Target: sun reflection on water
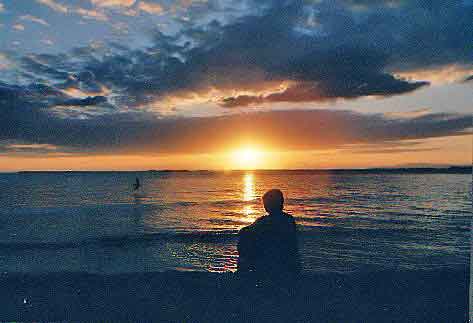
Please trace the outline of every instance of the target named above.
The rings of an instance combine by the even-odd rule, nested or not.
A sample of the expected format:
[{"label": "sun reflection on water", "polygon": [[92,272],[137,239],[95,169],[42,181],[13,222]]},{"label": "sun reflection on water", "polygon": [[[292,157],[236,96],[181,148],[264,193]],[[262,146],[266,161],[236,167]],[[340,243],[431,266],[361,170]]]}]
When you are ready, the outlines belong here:
[{"label": "sun reflection on water", "polygon": [[242,213],[246,216],[244,219],[246,221],[253,222],[253,217],[251,216],[255,214],[254,205],[249,203],[255,199],[255,186],[254,177],[253,173],[245,173],[244,177],[243,178],[243,198],[242,198],[244,202],[248,202],[243,207]]},{"label": "sun reflection on water", "polygon": [[254,181],[254,177],[252,173],[246,173],[243,179],[244,183],[243,200],[246,201],[250,201],[254,199],[255,197]]}]

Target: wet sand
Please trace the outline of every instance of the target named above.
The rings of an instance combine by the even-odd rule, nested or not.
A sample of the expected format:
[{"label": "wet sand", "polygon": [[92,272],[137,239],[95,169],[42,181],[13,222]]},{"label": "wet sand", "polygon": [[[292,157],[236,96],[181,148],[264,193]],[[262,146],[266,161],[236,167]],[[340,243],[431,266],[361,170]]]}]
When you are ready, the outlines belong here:
[{"label": "wet sand", "polygon": [[264,321],[279,322],[466,322],[468,318],[468,296],[469,270],[458,270],[382,272],[347,274],[306,274],[290,288],[275,288],[255,285],[230,273],[223,274],[196,272],[173,272],[103,275],[72,273],[59,273],[38,275],[24,274],[0,274],[0,321],[144,321],[211,322],[239,321],[258,322]]}]

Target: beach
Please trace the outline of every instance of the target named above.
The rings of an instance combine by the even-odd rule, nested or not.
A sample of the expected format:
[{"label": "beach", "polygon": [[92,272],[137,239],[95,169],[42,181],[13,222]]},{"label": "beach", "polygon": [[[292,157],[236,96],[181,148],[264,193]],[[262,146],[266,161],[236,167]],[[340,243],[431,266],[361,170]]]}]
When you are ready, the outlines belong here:
[{"label": "beach", "polygon": [[257,286],[232,273],[178,272],[120,274],[116,275],[102,275],[79,273],[59,273],[38,275],[30,274],[3,274],[0,279],[0,301],[2,305],[0,321],[80,321],[137,322],[141,321],[172,322],[236,322],[240,321],[255,322],[267,321],[276,322],[466,322],[468,318],[468,270],[400,271],[343,274],[306,274],[290,288]]},{"label": "beach", "polygon": [[116,275],[99,275],[76,273],[59,273],[39,275],[25,274],[2,274],[0,281],[0,299],[2,306],[0,321],[138,321],[209,322],[241,321],[316,322],[466,322],[468,317],[468,271],[409,271],[344,274],[306,274],[290,288],[257,286],[231,273],[178,272],[122,274]]}]

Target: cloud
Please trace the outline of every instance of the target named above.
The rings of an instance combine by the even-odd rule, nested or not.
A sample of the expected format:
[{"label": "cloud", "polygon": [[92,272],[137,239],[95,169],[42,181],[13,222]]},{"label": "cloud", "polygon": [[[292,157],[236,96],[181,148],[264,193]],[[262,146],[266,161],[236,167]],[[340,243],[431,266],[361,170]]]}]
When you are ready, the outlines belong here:
[{"label": "cloud", "polygon": [[234,97],[227,97],[221,100],[220,104],[225,107],[238,107],[254,105],[259,105],[264,103],[285,102],[298,102],[321,101],[330,99],[343,98],[351,99],[363,96],[389,96],[409,92],[421,87],[430,84],[427,82],[418,82],[412,83],[405,81],[396,79],[389,75],[373,75],[373,79],[369,81],[373,84],[366,82],[355,82],[351,84],[342,79],[340,83],[335,79],[333,84],[328,82],[320,86],[316,82],[310,83],[306,82],[297,84],[288,88],[282,92],[278,92],[267,95],[254,96],[248,95],[242,95]]},{"label": "cloud", "polygon": [[91,0],[92,4],[97,7],[105,8],[122,9],[126,9],[122,11],[122,13],[129,16],[136,16],[140,10],[141,11],[154,15],[162,14],[164,11],[163,7],[157,3],[141,1],[131,0]]},{"label": "cloud", "polygon": [[128,7],[132,6],[135,2],[137,0],[91,0],[92,4],[99,7]]},{"label": "cloud", "polygon": [[129,26],[127,23],[121,22],[116,22],[118,23],[113,23],[112,26],[113,29],[116,34],[120,34],[125,35],[129,33]]},{"label": "cloud", "polygon": [[[296,3],[286,7],[275,7],[265,11],[263,15],[243,17],[232,24],[223,26],[215,22],[202,29],[193,27],[182,31],[183,37],[189,37],[191,41],[195,41],[195,47],[186,48],[179,44],[179,39],[167,38],[160,34],[156,34],[156,47],[165,55],[169,52],[169,56],[158,59],[145,52],[141,54],[141,59],[150,63],[149,74],[144,77],[145,82],[134,81],[128,85],[132,96],[136,94],[140,101],[153,93],[158,96],[163,93],[179,90],[197,91],[204,88],[231,89],[238,93],[246,87],[269,81],[294,82],[294,87],[288,89],[286,93],[276,93],[268,97],[252,97],[247,96],[226,102],[238,102],[242,99],[258,103],[262,101],[314,101],[335,98],[352,98],[368,95],[391,95],[409,92],[427,84],[422,81],[409,81],[395,77],[386,70],[406,64],[400,60],[409,61],[409,56],[413,61],[412,66],[432,65],[430,58],[443,51],[441,42],[435,42],[440,48],[424,54],[428,59],[418,60],[415,53],[406,54],[408,47],[402,43],[393,41],[393,47],[378,46],[386,36],[368,28],[369,22],[356,24],[351,20],[346,22],[346,28],[360,28],[357,43],[346,36],[347,30],[334,26],[332,21],[324,22],[324,33],[311,35],[298,34],[293,30],[303,15],[303,8]],[[458,54],[456,59],[463,61],[463,49],[452,49],[448,57],[437,57],[438,64],[449,63]],[[328,12],[336,23],[345,10],[341,7],[339,12]],[[372,13],[381,20],[391,15]],[[106,65],[114,65],[113,61],[109,60]],[[163,67],[154,69],[150,64]],[[465,29],[466,25],[455,26]],[[329,10],[323,6],[320,10]],[[119,60],[126,64],[122,57]]]},{"label": "cloud", "polygon": [[139,9],[146,12],[150,14],[162,14],[164,10],[162,6],[156,3],[152,3],[148,2],[140,1],[138,5],[138,9]]},{"label": "cloud", "polygon": [[[416,1],[362,1],[320,1],[262,2],[248,3],[249,12],[224,22],[209,19],[197,22],[191,19],[169,34],[156,30],[151,33],[148,47],[130,48],[128,42],[96,43],[59,54],[34,54],[9,58],[9,64],[16,64],[21,82],[14,84],[0,81],[0,140],[30,145],[52,145],[68,151],[104,153],[115,152],[184,153],[218,151],[248,140],[285,150],[305,150],[346,147],[352,145],[383,145],[394,143],[386,152],[412,148],[398,145],[404,141],[465,134],[471,130],[471,115],[435,114],[428,110],[386,115],[324,110],[255,112],[236,114],[230,109],[219,111],[231,115],[188,118],[164,117],[161,103],[169,97],[190,98],[199,97],[199,102],[228,108],[263,106],[270,110],[273,103],[301,103],[375,96],[383,97],[409,93],[454,72],[463,75],[472,68],[471,52],[467,45],[473,42],[472,35],[468,32],[473,16],[471,6],[467,2],[431,3]],[[106,21],[105,8],[117,7],[160,14],[164,8],[146,7],[147,2],[108,1],[95,3],[97,10],[70,9],[50,0],[37,0],[59,12],[74,12],[87,18]],[[187,7],[190,17],[202,17],[194,5]],[[200,105],[194,105],[191,112],[199,112]],[[366,152],[375,148],[366,146]]]},{"label": "cloud", "polygon": [[59,149],[59,147],[53,145],[45,144],[34,144],[14,143],[10,143],[6,142],[2,143],[0,141],[0,154],[4,153],[21,155],[28,154],[47,154],[55,151]]},{"label": "cloud", "polygon": [[396,119],[401,118],[415,118],[431,114],[432,110],[429,108],[423,108],[425,109],[420,109],[412,111],[398,112],[392,112],[386,113],[383,115],[387,118],[392,118]]},{"label": "cloud", "polygon": [[376,143],[371,143],[351,144],[345,145],[341,148],[338,149],[343,153],[358,154],[385,154],[408,153],[428,152],[440,150],[439,146],[435,147],[425,147],[425,140],[403,140],[401,141],[387,141]]},{"label": "cloud", "polygon": [[[82,99],[74,99],[52,86],[42,85],[24,87],[5,84],[0,84],[0,97],[2,126],[0,130],[0,141],[13,141],[28,144],[46,144],[62,147],[68,151],[101,153],[120,152],[128,153],[137,152],[161,154],[168,153],[207,153],[233,148],[245,141],[256,142],[263,146],[274,147],[283,150],[306,150],[339,148],[351,145],[388,143],[458,135],[471,133],[471,115],[426,113],[408,118],[399,118],[387,117],[380,114],[364,114],[346,111],[308,110],[258,112],[209,117],[189,118],[160,117],[152,113],[136,110],[122,111],[113,109],[103,96],[89,97]],[[61,114],[67,104],[70,108]]]},{"label": "cloud", "polygon": [[[101,84],[112,90],[115,102],[123,107],[158,106],[161,99],[178,94],[209,93],[206,101],[215,102],[224,107],[267,106],[275,102],[314,102],[340,99],[351,99],[366,96],[389,96],[407,93],[437,81],[439,73],[447,76],[449,69],[441,66],[461,66],[463,72],[472,68],[468,46],[464,45],[473,42],[473,36],[466,32],[473,17],[471,5],[463,2],[425,4],[420,1],[400,1],[362,2],[363,10],[354,7],[360,2],[346,1],[331,2],[322,0],[314,2],[295,1],[247,3],[252,10],[224,24],[215,20],[180,22],[182,27],[169,36],[157,30],[152,33],[151,45],[147,48],[135,49],[128,48],[126,43],[101,49],[83,48],[59,55],[53,64],[47,64],[48,68],[39,69],[37,64],[32,64],[30,73],[36,77],[50,77],[54,69],[56,82],[62,72],[62,82],[82,87],[96,87]],[[97,6],[116,6],[136,10],[152,2],[96,1]],[[108,17],[100,11],[77,9],[82,16],[104,21]],[[94,76],[89,81],[73,82],[70,77],[82,73]],[[190,17],[198,17],[201,7],[192,5],[188,7]],[[274,91],[260,90],[270,83]],[[211,97],[216,92],[220,93],[218,97]],[[22,64],[26,72],[29,66]],[[155,13],[163,10],[156,7]]]},{"label": "cloud", "polygon": [[68,12],[68,8],[66,6],[56,2],[53,0],[37,0],[35,1],[46,6],[57,12],[63,13],[67,13]]},{"label": "cloud", "polygon": [[30,15],[24,15],[19,17],[21,20],[25,20],[37,23],[45,26],[49,26],[49,24],[44,20],[40,18]]},{"label": "cloud", "polygon": [[90,10],[82,8],[76,8],[74,12],[86,19],[93,19],[99,21],[108,21],[108,17],[102,12],[95,10]]},{"label": "cloud", "polygon": [[414,153],[423,152],[437,151],[441,149],[439,148],[417,148],[413,149],[395,148],[387,149],[379,147],[376,147],[372,149],[357,149],[353,151],[353,153],[360,154],[388,154],[405,153],[416,152]]},{"label": "cloud", "polygon": [[12,62],[6,54],[0,52],[0,70],[7,69],[9,69],[13,67],[14,66]]},{"label": "cloud", "polygon": [[[31,55],[20,58],[19,64],[26,70],[31,73],[35,75],[44,77],[48,78],[52,80],[65,80],[69,78],[69,73],[63,70],[61,64],[53,64],[58,61],[56,61],[54,56],[50,55]],[[52,64],[48,64],[48,60],[52,60]]]},{"label": "cloud", "polygon": [[397,75],[399,77],[410,81],[421,80],[428,80],[431,84],[439,85],[458,82],[463,80],[469,75],[473,72],[473,66],[452,64],[448,64],[450,65],[445,65],[434,68],[420,69],[402,72]]},{"label": "cloud", "polygon": [[66,100],[59,103],[58,104],[58,105],[71,106],[88,106],[102,104],[102,103],[106,103],[107,101],[106,97],[102,96],[90,96],[88,97],[83,99],[79,99],[75,98]]},{"label": "cloud", "polygon": [[14,27],[12,28],[18,31],[24,31],[25,29],[24,25],[20,24],[15,24],[11,27]]},{"label": "cloud", "polygon": [[43,39],[40,41],[46,45],[50,46],[54,45],[54,41],[53,41],[49,39]]}]

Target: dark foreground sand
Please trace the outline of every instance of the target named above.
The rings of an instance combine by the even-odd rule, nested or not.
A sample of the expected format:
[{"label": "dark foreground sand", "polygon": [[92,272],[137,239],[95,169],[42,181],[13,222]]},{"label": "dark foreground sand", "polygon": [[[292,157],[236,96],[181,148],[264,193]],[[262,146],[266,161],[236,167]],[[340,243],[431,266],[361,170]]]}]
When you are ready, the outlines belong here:
[{"label": "dark foreground sand", "polygon": [[352,274],[320,274],[306,275],[290,289],[256,287],[232,274],[219,274],[192,272],[176,272],[109,275],[73,274],[67,273],[38,275],[6,274],[0,275],[0,321],[100,321],[115,322],[166,321],[189,322],[259,321],[303,322],[466,322],[468,318],[468,293],[469,271],[446,271],[383,272]]}]

